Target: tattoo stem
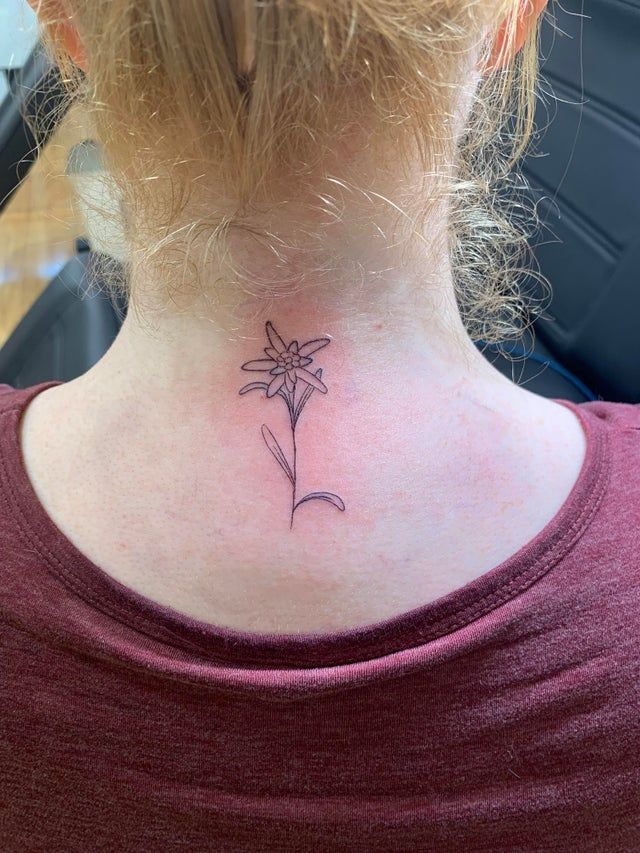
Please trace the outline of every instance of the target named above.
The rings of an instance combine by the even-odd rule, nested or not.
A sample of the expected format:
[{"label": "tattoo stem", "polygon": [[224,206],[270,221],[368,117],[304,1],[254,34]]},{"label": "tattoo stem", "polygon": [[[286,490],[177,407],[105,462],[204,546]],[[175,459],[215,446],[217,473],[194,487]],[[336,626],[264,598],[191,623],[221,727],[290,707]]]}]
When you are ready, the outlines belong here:
[{"label": "tattoo stem", "polygon": [[292,418],[292,429],[293,451],[293,464],[292,468],[293,472],[292,495],[292,500],[290,524],[290,530],[292,529],[293,525],[294,514],[296,506],[296,449],[295,428],[295,424]]}]

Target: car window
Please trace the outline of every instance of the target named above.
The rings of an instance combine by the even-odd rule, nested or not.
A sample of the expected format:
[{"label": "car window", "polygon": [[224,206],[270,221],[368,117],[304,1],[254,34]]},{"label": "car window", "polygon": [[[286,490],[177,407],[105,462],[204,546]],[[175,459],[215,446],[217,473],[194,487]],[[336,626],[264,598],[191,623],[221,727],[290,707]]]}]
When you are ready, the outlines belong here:
[{"label": "car window", "polygon": [[25,63],[37,41],[38,31],[35,15],[25,0],[4,0],[0,5],[0,68],[2,72],[0,76],[0,98],[8,93],[7,70],[21,68]]},{"label": "car window", "polygon": [[[74,255],[76,238],[82,234],[82,226],[74,206],[71,186],[64,174],[69,150],[86,135],[76,112],[62,122],[22,184],[0,212],[0,347],[4,343],[26,312],[60,268]],[[38,29],[35,16],[25,0],[0,0],[0,107],[7,107],[11,95],[9,90],[11,78],[27,63],[38,41]],[[0,169],[15,170],[16,165],[0,145]]]}]

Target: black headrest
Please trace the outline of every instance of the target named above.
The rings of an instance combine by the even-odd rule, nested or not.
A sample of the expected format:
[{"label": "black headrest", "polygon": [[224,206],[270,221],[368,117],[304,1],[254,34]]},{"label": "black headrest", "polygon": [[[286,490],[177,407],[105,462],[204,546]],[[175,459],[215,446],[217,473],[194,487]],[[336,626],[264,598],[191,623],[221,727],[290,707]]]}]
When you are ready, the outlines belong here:
[{"label": "black headrest", "polygon": [[543,88],[554,93],[538,103],[536,122],[542,134],[536,155],[526,158],[523,170],[534,188],[543,227],[535,253],[542,272],[554,288],[546,318],[536,324],[536,334],[555,357],[605,399],[640,403],[640,109],[640,0],[592,0],[589,5],[573,0],[549,6],[555,14],[557,30],[547,21],[542,26]]}]

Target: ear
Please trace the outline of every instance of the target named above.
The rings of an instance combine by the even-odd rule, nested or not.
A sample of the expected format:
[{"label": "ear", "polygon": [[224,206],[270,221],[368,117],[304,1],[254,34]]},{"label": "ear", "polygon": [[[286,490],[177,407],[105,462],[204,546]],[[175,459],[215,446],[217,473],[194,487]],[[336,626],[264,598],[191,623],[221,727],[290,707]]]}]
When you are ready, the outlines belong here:
[{"label": "ear", "polygon": [[87,72],[87,59],[85,49],[77,29],[68,10],[65,6],[64,0],[27,0],[30,6],[38,16],[39,22],[43,25],[55,23],[56,37],[75,65]]},{"label": "ear", "polygon": [[509,46],[508,42],[509,30],[511,26],[511,16],[507,16],[500,25],[495,37],[491,55],[483,70],[487,71],[508,65],[511,60],[522,48],[527,38],[547,4],[548,0],[519,0],[519,6],[513,40]]}]

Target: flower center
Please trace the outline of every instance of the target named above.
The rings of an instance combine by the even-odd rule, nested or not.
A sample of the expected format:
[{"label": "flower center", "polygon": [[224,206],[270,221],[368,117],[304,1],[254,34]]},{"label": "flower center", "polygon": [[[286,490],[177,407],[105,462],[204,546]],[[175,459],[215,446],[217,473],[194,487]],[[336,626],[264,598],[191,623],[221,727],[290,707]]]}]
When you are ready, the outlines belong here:
[{"label": "flower center", "polygon": [[278,366],[283,367],[288,370],[300,366],[300,358],[299,354],[291,352],[288,350],[278,356],[277,361]]}]

